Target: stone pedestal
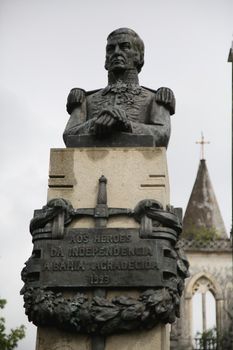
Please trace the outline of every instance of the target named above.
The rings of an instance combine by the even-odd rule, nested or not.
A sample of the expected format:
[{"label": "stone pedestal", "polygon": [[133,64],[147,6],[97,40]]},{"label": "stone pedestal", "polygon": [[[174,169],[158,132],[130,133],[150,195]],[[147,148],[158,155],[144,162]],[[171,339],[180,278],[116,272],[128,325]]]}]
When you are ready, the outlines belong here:
[{"label": "stone pedestal", "polygon": [[[108,207],[124,207],[133,208],[141,200],[146,198],[155,199],[161,202],[164,206],[169,203],[169,187],[166,156],[166,150],[162,148],[143,147],[135,148],[126,147],[128,148],[85,148],[51,149],[49,180],[48,200],[53,198],[60,197],[70,200],[74,208],[85,207],[95,207],[98,188],[98,180],[103,174],[107,179]],[[112,223],[108,223],[109,228]]]},{"label": "stone pedestal", "polygon": [[[165,149],[148,147],[134,148],[85,148],[51,149],[49,179],[48,200],[61,197],[70,201],[74,208],[95,208],[98,190],[98,180],[103,174],[107,179],[107,199],[108,207],[129,208],[133,209],[140,200],[147,199],[154,199],[162,203],[165,208],[169,201],[169,187]],[[108,336],[105,340],[105,350],[135,350],[139,349],[150,350],[169,350],[169,326],[160,325],[148,331],[140,331]],[[74,334],[50,328],[39,327],[38,330],[36,350],[91,350],[91,337],[84,335]],[[107,227],[139,227],[138,223],[132,218],[120,216],[108,219]],[[95,226],[94,218],[84,218],[71,223],[72,227],[91,228]],[[138,290],[108,290],[106,298],[111,298],[116,295],[138,295]]]},{"label": "stone pedestal", "polygon": [[[139,350],[143,349],[150,350],[169,350],[169,332],[170,326],[168,325],[166,326],[158,326],[153,329],[148,331],[134,332],[127,334],[109,336],[106,340],[105,350]],[[91,350],[91,341],[90,337],[84,335],[76,334],[72,334],[51,328],[45,328],[39,327],[37,333],[36,350]]]}]

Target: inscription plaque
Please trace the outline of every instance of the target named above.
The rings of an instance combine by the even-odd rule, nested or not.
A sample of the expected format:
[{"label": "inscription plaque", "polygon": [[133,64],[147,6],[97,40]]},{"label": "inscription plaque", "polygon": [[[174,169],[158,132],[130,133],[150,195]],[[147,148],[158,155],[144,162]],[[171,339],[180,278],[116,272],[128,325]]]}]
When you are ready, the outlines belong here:
[{"label": "inscription plaque", "polygon": [[48,239],[38,240],[34,242],[34,251],[31,258],[28,263],[31,277],[29,282],[32,286],[49,287],[64,287],[68,288],[81,287],[158,287],[166,284],[166,276],[177,275],[176,265],[170,253],[171,247],[171,243],[164,239],[161,240],[139,237],[139,229],[111,228],[99,228],[87,229],[83,229],[67,229],[63,239]]}]

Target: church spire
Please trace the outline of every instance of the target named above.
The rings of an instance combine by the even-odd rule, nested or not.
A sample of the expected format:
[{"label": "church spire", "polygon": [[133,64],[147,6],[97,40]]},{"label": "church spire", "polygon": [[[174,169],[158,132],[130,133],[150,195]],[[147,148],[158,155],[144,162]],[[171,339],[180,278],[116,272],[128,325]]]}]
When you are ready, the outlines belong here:
[{"label": "church spire", "polygon": [[192,239],[198,239],[203,232],[207,234],[209,239],[214,238],[220,239],[224,239],[228,238],[227,236],[225,227],[220,211],[214,191],[210,179],[205,159],[202,158],[200,161],[198,172],[187,207],[184,217],[183,226],[183,238]]}]

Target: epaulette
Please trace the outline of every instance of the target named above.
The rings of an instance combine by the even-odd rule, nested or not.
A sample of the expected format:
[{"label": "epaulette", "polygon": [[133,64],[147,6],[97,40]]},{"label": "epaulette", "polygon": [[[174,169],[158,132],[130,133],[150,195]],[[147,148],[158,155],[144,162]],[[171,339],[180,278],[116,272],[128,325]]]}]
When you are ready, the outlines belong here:
[{"label": "epaulette", "polygon": [[97,90],[86,91],[86,96],[92,95],[93,94],[103,89],[95,89]]},{"label": "epaulette", "polygon": [[151,92],[156,93],[157,91],[147,87],[143,86],[140,86],[143,88]]}]

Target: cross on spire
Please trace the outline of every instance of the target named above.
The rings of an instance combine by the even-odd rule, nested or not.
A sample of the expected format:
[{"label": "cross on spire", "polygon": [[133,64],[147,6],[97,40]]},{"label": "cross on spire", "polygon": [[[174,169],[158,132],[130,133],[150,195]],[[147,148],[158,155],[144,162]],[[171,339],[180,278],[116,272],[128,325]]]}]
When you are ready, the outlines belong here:
[{"label": "cross on spire", "polygon": [[201,156],[201,160],[204,160],[204,148],[205,144],[210,144],[210,143],[209,141],[205,141],[204,138],[203,131],[201,134],[201,141],[196,141],[196,144],[200,144],[201,146],[201,154],[200,154]]}]

